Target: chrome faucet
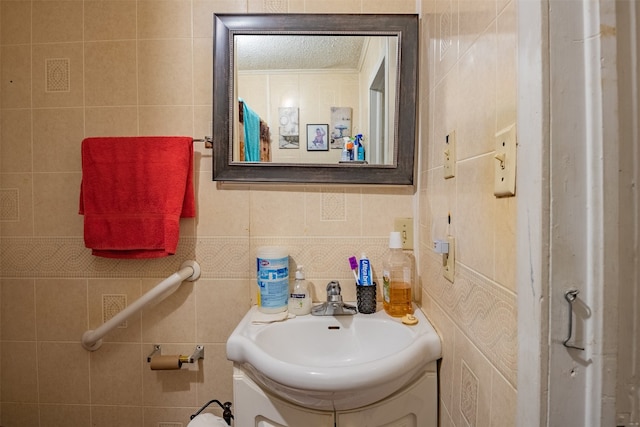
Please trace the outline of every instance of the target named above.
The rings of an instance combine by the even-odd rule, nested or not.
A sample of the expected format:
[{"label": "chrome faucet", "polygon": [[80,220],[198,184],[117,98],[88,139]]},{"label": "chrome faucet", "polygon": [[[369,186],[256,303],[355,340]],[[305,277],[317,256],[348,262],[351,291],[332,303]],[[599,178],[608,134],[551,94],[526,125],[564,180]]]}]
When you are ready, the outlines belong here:
[{"label": "chrome faucet", "polygon": [[319,305],[312,308],[311,314],[318,316],[354,315],[357,313],[356,307],[343,302],[341,294],[341,288],[338,281],[331,281],[327,286],[327,301]]}]

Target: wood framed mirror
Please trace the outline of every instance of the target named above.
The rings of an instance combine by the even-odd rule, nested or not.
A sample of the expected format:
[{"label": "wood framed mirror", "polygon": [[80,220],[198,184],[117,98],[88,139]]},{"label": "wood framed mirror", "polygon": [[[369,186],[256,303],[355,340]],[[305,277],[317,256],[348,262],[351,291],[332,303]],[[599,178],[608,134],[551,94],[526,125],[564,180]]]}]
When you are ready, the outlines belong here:
[{"label": "wood framed mirror", "polygon": [[[413,185],[416,131],[418,56],[418,15],[380,14],[214,14],[213,91],[213,179],[217,181]],[[357,138],[364,149],[360,160],[351,145]]]}]

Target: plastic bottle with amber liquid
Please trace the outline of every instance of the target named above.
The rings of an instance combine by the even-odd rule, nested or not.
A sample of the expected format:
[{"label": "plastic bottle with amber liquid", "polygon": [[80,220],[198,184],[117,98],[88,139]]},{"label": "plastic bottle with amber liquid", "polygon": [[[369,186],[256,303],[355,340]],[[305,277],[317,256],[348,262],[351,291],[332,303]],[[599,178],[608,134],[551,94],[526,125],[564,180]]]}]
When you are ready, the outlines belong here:
[{"label": "plastic bottle with amber liquid", "polygon": [[389,243],[389,254],[383,262],[383,307],[386,313],[394,317],[402,317],[408,314],[413,314],[412,295],[413,273],[413,264],[411,258],[402,251],[402,240],[400,232],[391,232]]}]

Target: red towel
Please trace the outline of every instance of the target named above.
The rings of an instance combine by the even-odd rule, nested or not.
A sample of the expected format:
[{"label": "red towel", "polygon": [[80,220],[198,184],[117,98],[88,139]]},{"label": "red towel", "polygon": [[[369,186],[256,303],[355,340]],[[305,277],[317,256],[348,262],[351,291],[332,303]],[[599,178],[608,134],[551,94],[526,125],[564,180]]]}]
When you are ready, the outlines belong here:
[{"label": "red towel", "polygon": [[84,215],[84,234],[85,246],[92,249],[93,255],[112,258],[155,258],[175,254],[179,237],[179,217],[195,217],[195,205],[193,185],[193,145],[191,137],[100,137],[84,139],[82,143],[82,177],[79,212]]}]

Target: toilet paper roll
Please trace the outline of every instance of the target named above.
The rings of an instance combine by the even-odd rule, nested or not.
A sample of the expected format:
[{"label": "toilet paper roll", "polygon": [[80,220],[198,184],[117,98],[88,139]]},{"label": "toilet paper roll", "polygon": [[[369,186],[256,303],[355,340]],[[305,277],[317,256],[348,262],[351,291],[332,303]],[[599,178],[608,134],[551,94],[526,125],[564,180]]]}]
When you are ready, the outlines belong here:
[{"label": "toilet paper roll", "polygon": [[189,423],[187,427],[228,427],[228,424],[224,420],[224,419],[214,415],[210,413],[204,413],[197,416]]},{"label": "toilet paper roll", "polygon": [[161,355],[151,357],[150,366],[151,370],[171,370],[180,369],[182,364],[179,355]]}]

